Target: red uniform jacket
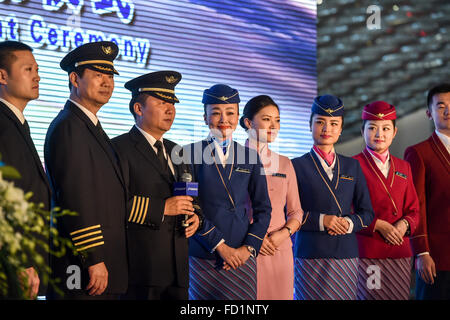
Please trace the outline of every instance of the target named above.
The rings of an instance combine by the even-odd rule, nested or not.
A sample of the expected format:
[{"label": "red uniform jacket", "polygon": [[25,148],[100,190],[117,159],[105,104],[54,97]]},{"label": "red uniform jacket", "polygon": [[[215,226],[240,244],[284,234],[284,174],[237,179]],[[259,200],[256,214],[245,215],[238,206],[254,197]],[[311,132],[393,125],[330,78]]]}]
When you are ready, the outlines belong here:
[{"label": "red uniform jacket", "polygon": [[365,229],[357,233],[360,258],[374,258],[378,259],[411,257],[412,253],[409,238],[405,237],[402,245],[393,245],[386,243],[380,232],[374,232],[374,228],[376,220],[381,219],[393,224],[400,219],[406,219],[410,226],[411,234],[413,234],[417,228],[419,221],[419,202],[414,185],[410,165],[405,161],[390,155],[390,170],[387,178],[385,178],[368,151],[364,150],[363,152],[353,157],[359,161],[366,179],[375,215],[373,222]]},{"label": "red uniform jacket", "polygon": [[450,271],[450,155],[436,134],[434,132],[430,138],[416,145],[407,148],[405,152],[405,159],[410,163],[413,174],[414,182],[420,202],[420,222],[419,227],[415,235],[411,239],[414,253],[417,254],[428,251],[435,262],[437,270],[444,271]]}]

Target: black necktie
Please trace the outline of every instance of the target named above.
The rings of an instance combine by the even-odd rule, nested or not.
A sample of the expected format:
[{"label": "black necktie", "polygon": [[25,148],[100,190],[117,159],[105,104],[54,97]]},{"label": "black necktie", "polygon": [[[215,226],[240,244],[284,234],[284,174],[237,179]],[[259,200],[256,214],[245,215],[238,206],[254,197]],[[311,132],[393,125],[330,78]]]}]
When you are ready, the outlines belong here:
[{"label": "black necktie", "polygon": [[161,141],[157,140],[154,144],[154,146],[157,150],[157,155],[159,162],[160,162],[164,172],[168,173],[168,166],[167,161],[164,156],[163,146]]}]

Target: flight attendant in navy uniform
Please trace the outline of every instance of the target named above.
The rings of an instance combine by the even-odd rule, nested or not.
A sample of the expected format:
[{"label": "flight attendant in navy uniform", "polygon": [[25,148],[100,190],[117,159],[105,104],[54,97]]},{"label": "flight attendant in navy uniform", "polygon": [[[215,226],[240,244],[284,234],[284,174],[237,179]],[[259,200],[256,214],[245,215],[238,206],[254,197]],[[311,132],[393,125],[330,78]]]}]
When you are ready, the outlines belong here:
[{"label": "flight attendant in navy uniform", "polygon": [[334,146],[342,132],[344,107],[341,99],[332,95],[323,95],[315,98],[312,106],[310,122],[314,145],[310,152],[292,161],[297,177],[298,187],[304,215],[301,229],[297,234],[294,251],[295,275],[295,299],[302,300],[356,300],[358,260],[358,245],[355,233],[370,225],[374,216],[370,198],[365,179],[360,166],[357,160],[335,153]]},{"label": "flight attendant in navy uniform", "polygon": [[[204,119],[210,130],[209,136],[204,140],[185,146],[184,155],[193,164],[194,180],[199,183],[199,199],[204,215],[203,225],[189,241],[190,271],[189,298],[193,300],[256,300],[256,256],[260,248],[269,225],[271,214],[271,206],[263,167],[256,151],[243,146],[232,140],[232,135],[239,121],[239,113],[238,104],[240,100],[238,91],[226,85],[218,84],[204,91],[203,102],[205,111]],[[245,207],[249,197],[251,201],[253,212],[253,223],[250,224]]]}]

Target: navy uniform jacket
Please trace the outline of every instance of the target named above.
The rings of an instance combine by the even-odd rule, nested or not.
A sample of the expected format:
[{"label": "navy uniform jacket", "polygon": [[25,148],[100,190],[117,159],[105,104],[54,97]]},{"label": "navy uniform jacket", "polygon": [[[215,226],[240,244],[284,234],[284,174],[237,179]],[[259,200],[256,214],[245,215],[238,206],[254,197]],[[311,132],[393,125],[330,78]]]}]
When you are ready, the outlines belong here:
[{"label": "navy uniform jacket", "polygon": [[[55,259],[55,269],[56,276],[62,278],[62,284],[65,288],[67,274],[66,270],[69,265],[78,265],[82,270],[82,290],[87,284],[89,279],[87,271],[87,267],[104,262],[108,271],[108,285],[104,294],[116,294],[125,293],[127,286],[127,264],[125,234],[126,191],[119,165],[119,161],[106,134],[102,134],[83,111],[68,100],[64,108],[52,122],[47,133],[44,151],[45,161],[50,182],[53,192],[53,201],[52,205],[77,212],[77,216],[64,216],[58,219],[57,228],[61,235],[72,240],[77,251],[76,255],[68,254],[61,259]],[[67,289],[66,294],[79,294],[82,293]]]},{"label": "navy uniform jacket", "polygon": [[[29,132],[25,128],[13,112],[4,103],[0,102],[0,153],[2,157],[2,162],[13,167],[18,170],[21,175],[21,179],[12,180],[15,186],[22,189],[25,193],[31,191],[33,195],[30,201],[38,204],[40,203],[44,204],[43,210],[50,210],[51,193],[49,184],[41,162]],[[43,249],[38,252],[43,256],[44,260],[48,262],[48,254]],[[41,284],[41,289],[39,294],[44,294],[44,288]]]},{"label": "navy uniform jacket", "polygon": [[[130,198],[127,217],[127,241],[129,256],[129,283],[134,285],[149,286],[159,286],[163,287],[171,285],[176,281],[178,286],[188,288],[188,241],[185,235],[185,228],[181,227],[181,221],[185,216],[164,216],[165,199],[172,197],[174,179],[164,172],[155,152],[141,132],[134,126],[129,132],[112,139],[113,144],[120,156],[124,179],[129,191]],[[169,157],[176,144],[170,140],[164,139],[164,147]],[[172,161],[176,177],[180,177],[184,170],[185,166],[177,165]]]},{"label": "navy uniform jacket", "polygon": [[[227,163],[224,169],[218,158],[215,160],[215,149],[212,140],[204,140],[184,147],[184,155],[191,160],[193,164],[194,180],[199,183],[199,199],[204,217],[203,225],[189,241],[189,255],[199,258],[213,260],[220,258],[218,253],[212,251],[222,238],[227,245],[234,248],[238,248],[243,245],[251,245],[258,252],[269,225],[271,216],[271,208],[270,199],[268,195],[266,178],[264,174],[264,169],[256,152],[233,141],[228,151],[229,155]],[[249,196],[253,209],[253,222],[251,225],[245,206]],[[233,164],[229,163],[233,160]]]},{"label": "navy uniform jacket", "polygon": [[[332,181],[330,181],[315,153],[312,150],[301,157],[292,160],[293,165],[296,173],[301,204],[304,211],[303,225],[297,235],[294,252],[295,257],[308,259],[323,258],[334,258],[338,259],[358,257],[358,245],[355,233],[370,225],[374,216],[369,192],[359,162],[354,159],[340,155],[336,153],[336,162]],[[319,214],[333,215],[351,218],[353,225],[352,233],[343,235],[331,236],[326,231],[320,231],[319,224]]]}]

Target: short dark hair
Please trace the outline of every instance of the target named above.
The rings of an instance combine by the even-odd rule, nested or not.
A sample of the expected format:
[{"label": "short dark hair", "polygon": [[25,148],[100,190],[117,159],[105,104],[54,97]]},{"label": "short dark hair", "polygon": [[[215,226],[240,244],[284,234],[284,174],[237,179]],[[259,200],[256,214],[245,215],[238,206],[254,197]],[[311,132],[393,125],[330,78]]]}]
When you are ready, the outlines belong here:
[{"label": "short dark hair", "polygon": [[450,92],[450,83],[443,83],[439,84],[430,89],[427,95],[427,106],[429,110],[430,108],[433,100],[433,96],[437,94]]},{"label": "short dark hair", "polygon": [[13,62],[17,60],[17,56],[13,52],[20,51],[28,51],[32,52],[33,50],[31,47],[21,42],[15,41],[4,41],[0,43],[0,69],[4,69],[9,74],[11,70],[11,66]]},{"label": "short dark hair", "polygon": [[266,107],[271,105],[275,106],[278,110],[279,112],[279,108],[278,106],[270,96],[266,95],[260,95],[254,97],[247,102],[244,108],[242,117],[240,118],[240,122],[239,122],[241,126],[244,130],[247,130],[247,127],[245,125],[245,121],[243,120],[247,119],[252,120],[257,113],[262,109]]},{"label": "short dark hair", "polygon": [[[313,116],[317,113],[311,112],[311,113],[309,121],[310,129],[312,126],[312,122]],[[342,119],[342,127],[341,125],[342,129],[344,125],[344,116],[340,116]]]},{"label": "short dark hair", "polygon": [[[361,127],[361,131],[364,132],[365,124],[368,123],[366,122],[371,120],[363,120],[362,126]],[[394,119],[392,120],[391,120],[395,129],[396,126],[396,120]]]},{"label": "short dark hair", "polygon": [[136,103],[140,103],[141,105],[145,105],[145,102],[147,98],[149,95],[145,93],[140,93],[139,95],[133,96],[129,103],[129,109],[135,120],[136,120],[137,115],[136,114],[134,111],[134,104]]},{"label": "short dark hair", "polygon": [[[80,66],[82,67],[78,67],[73,71],[71,72],[75,72],[80,78],[83,77],[85,70],[89,67],[85,66]],[[73,86],[69,78],[69,89],[71,90]],[[70,76],[70,73],[69,74]]]}]

